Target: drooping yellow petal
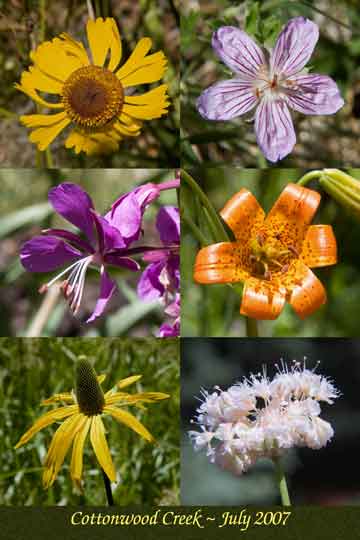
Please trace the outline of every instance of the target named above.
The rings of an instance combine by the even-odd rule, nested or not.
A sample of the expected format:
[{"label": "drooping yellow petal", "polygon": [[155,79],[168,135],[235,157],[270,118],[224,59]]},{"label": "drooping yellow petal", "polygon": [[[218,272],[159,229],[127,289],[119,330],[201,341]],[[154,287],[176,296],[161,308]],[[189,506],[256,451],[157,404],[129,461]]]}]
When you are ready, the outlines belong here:
[{"label": "drooping yellow petal", "polygon": [[133,430],[149,442],[154,442],[154,438],[150,433],[137,418],[130,413],[114,406],[109,406],[105,405],[103,412],[109,414],[119,422],[124,424]]},{"label": "drooping yellow petal", "polygon": [[66,406],[56,409],[49,411],[36,420],[29,430],[24,434],[14,448],[18,448],[26,443],[37,433],[41,430],[57,421],[70,416],[78,413],[79,409],[77,405],[70,406]]},{"label": "drooping yellow petal", "polygon": [[68,117],[65,111],[63,111],[55,114],[42,114],[24,115],[20,117],[22,124],[30,128],[51,126],[58,123]]},{"label": "drooping yellow petal", "polygon": [[69,56],[75,56],[83,66],[89,65],[90,63],[87,51],[82,43],[78,41],[73,38],[68,34],[64,32],[60,35],[60,39],[64,42],[62,44],[66,51]]},{"label": "drooping yellow petal", "polygon": [[97,379],[99,383],[100,384],[101,384],[105,381],[106,377],[106,374],[102,374],[98,376],[97,375]]},{"label": "drooping yellow petal", "polygon": [[105,472],[109,479],[113,482],[116,480],[116,473],[109,449],[106,439],[104,425],[100,415],[92,416],[92,420],[90,434],[90,439],[96,456],[100,465]]},{"label": "drooping yellow petal", "polygon": [[73,481],[78,482],[81,480],[83,465],[83,452],[84,446],[86,439],[91,423],[91,418],[87,417],[86,421],[80,431],[79,430],[74,439],[72,454],[70,470]]},{"label": "drooping yellow petal", "polygon": [[59,402],[74,403],[74,397],[72,393],[68,392],[64,393],[59,393],[52,396],[42,401],[41,404],[43,406],[47,406],[47,405]]},{"label": "drooping yellow petal", "polygon": [[36,50],[32,52],[30,56],[33,63],[43,72],[50,75],[54,78],[61,82],[65,82],[74,71],[84,66],[89,64],[81,52],[81,43],[75,48],[74,41],[65,34],[60,37],[54,38],[53,40],[44,42],[38,46]]},{"label": "drooping yellow petal", "polygon": [[151,83],[160,80],[164,73],[167,61],[166,57],[162,51],[146,56],[152,45],[152,40],[149,38],[142,38],[138,43],[130,56],[123,66],[116,72],[116,75],[119,79],[123,87],[127,87],[137,85]]},{"label": "drooping yellow petal", "polygon": [[129,386],[140,380],[142,377],[142,375],[135,375],[119,380],[116,384],[117,388],[121,389]]},{"label": "drooping yellow petal", "polygon": [[[46,127],[41,127],[36,129],[29,135],[29,140],[34,143],[38,145],[38,149],[42,151],[46,149],[62,130],[70,123],[70,118],[66,117],[59,122]],[[21,122],[27,116],[20,118]]]},{"label": "drooping yellow petal", "polygon": [[170,395],[164,393],[156,392],[146,392],[134,394],[132,395],[118,392],[113,394],[105,395],[105,401],[106,405],[110,405],[115,404],[120,402],[125,405],[129,405],[141,403],[150,403],[170,398]]},{"label": "drooping yellow petal", "polygon": [[158,118],[167,113],[167,108],[169,104],[167,93],[167,85],[163,84],[141,95],[135,96],[125,96],[125,101],[123,107],[123,112],[131,117],[148,120]]},{"label": "drooping yellow petal", "polygon": [[115,152],[119,146],[118,142],[121,138],[114,129],[108,133],[98,133],[86,134],[74,129],[69,135],[65,142],[65,148],[74,148],[75,153],[78,154],[82,151],[89,155],[104,154]]},{"label": "drooping yellow petal", "polygon": [[102,19],[101,17],[94,20],[89,19],[87,23],[87,34],[93,61],[96,66],[104,67],[105,61],[110,50],[110,60],[107,67],[110,71],[114,71],[120,63],[122,51],[121,40],[115,20],[111,18]]},{"label": "drooping yellow petal", "polygon": [[87,417],[81,413],[78,413],[69,418],[62,424],[58,428],[53,437],[44,463],[43,484],[44,488],[46,489],[52,485],[58,473],[75,436],[84,425],[87,419]]}]

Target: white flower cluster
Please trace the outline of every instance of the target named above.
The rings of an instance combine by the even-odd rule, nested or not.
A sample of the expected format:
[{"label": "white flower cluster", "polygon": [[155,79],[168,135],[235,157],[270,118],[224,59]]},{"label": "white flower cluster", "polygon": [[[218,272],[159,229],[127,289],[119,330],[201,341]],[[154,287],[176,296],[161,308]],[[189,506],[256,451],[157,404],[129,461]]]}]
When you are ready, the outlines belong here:
[{"label": "white flower cluster", "polygon": [[237,475],[241,475],[261,457],[275,458],[281,455],[286,449],[305,446],[314,449],[319,449],[329,442],[334,433],[331,424],[320,418],[321,409],[319,402],[323,401],[331,404],[340,395],[331,381],[298,363],[294,362],[289,370],[284,364],[272,380],[267,377],[266,373],[254,375],[240,383],[233,385],[226,392],[215,386],[213,393],[203,391],[203,402],[198,409],[195,423],[199,425],[201,431],[189,431],[195,450],[207,449],[207,455],[211,462]]}]

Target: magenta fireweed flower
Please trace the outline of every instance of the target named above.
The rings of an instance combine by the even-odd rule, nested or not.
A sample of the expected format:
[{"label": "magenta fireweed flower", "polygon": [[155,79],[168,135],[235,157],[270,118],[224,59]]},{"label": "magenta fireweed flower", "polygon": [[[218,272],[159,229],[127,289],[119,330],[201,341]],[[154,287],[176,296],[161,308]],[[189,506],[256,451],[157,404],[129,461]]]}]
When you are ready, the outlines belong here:
[{"label": "magenta fireweed flower", "polygon": [[273,50],[268,51],[258,46],[250,36],[240,29],[229,26],[220,27],[213,35],[212,46],[219,57],[235,74],[235,78],[216,83],[203,92],[197,102],[198,111],[205,119],[222,121],[231,120],[250,111],[256,107],[255,118],[255,130],[258,145],[265,156],[271,163],[282,159],[291,152],[296,142],[296,137],[289,107],[306,115],[327,115],[336,113],[344,103],[336,84],[329,76],[309,73],[304,68],[311,56],[319,37],[318,25],[303,17],[296,17],[288,22],[279,35]]},{"label": "magenta fireweed flower", "polygon": [[178,293],[180,289],[180,259],[179,255],[180,239],[180,218],[178,208],[171,206],[164,206],[159,210],[156,222],[156,226],[162,243],[164,247],[160,250],[147,252],[143,257],[144,261],[149,262],[138,283],[138,294],[141,299],[145,301],[151,301],[158,298],[165,307],[165,313],[171,317],[175,318],[173,325],[163,325],[160,329],[160,337],[175,336],[179,335],[180,303],[180,296]]},{"label": "magenta fireweed flower", "polygon": [[[136,219],[119,205],[103,217],[95,211],[92,200],[82,188],[74,184],[68,183],[63,183],[52,189],[49,193],[49,200],[55,211],[68,221],[80,229],[85,234],[85,239],[69,231],[60,229],[50,229],[42,231],[42,235],[34,237],[23,245],[20,255],[22,264],[30,272],[50,272],[62,266],[66,263],[72,263],[41,288],[39,292],[44,292],[63,276],[68,276],[62,283],[62,290],[74,315],[78,312],[83,294],[87,270],[91,265],[100,269],[100,293],[94,311],[86,322],[91,322],[103,313],[110,299],[117,288],[116,282],[110,278],[106,270],[108,265],[126,268],[133,271],[140,270],[138,263],[130,257],[128,248],[134,237],[141,228],[142,216],[146,206],[144,202],[140,202],[140,211],[136,213]],[[132,193],[128,194],[129,202],[128,208],[136,206],[136,194]],[[123,215],[119,217],[120,209]],[[131,215],[131,228],[129,226]]]}]

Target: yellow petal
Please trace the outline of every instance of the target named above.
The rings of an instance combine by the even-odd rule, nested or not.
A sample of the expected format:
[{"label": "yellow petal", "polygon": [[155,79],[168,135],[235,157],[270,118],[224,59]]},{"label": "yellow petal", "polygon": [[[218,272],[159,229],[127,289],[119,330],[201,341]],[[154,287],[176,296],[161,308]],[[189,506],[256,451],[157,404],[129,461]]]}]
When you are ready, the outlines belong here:
[{"label": "yellow petal", "polygon": [[32,427],[24,434],[14,448],[18,448],[25,444],[37,433],[41,430],[57,421],[77,413],[79,409],[77,405],[70,406],[66,406],[56,409],[49,411],[36,420]]},{"label": "yellow petal", "polygon": [[107,68],[112,71],[116,69],[120,62],[122,51],[121,40],[115,20],[111,18],[102,19],[101,17],[94,20],[89,20],[87,24],[87,34],[93,61],[95,65],[103,67],[109,51],[110,51],[110,59]]},{"label": "yellow petal", "polygon": [[54,114],[44,114],[24,115],[19,118],[22,124],[29,128],[50,126],[56,124],[67,117],[66,111],[62,111],[62,112]]},{"label": "yellow petal", "polygon": [[37,49],[30,55],[33,62],[41,71],[51,76],[61,82],[65,82],[74,71],[89,63],[79,51],[81,47],[79,43],[77,48],[73,44],[73,40],[69,40],[69,37],[64,33],[60,38],[56,38],[51,41],[45,42],[39,45]]},{"label": "yellow petal", "polygon": [[109,449],[106,439],[104,426],[100,416],[98,415],[93,417],[92,418],[90,436],[91,442],[96,456],[100,465],[105,472],[109,479],[113,482],[116,480],[116,473]]},{"label": "yellow petal", "polygon": [[83,452],[84,446],[86,439],[91,423],[91,419],[89,416],[80,431],[79,430],[74,439],[72,454],[71,464],[70,468],[71,474],[72,479],[76,482],[81,480],[83,464]]},{"label": "yellow petal", "polygon": [[[139,135],[141,130],[142,124],[136,121],[132,120],[132,122],[127,124],[123,123],[123,119],[125,118],[125,114],[121,114],[121,115],[113,125],[113,129],[122,137],[135,137]],[[127,115],[126,118],[130,118]]]},{"label": "yellow petal", "polygon": [[41,127],[35,130],[29,135],[29,140],[34,143],[38,145],[38,149],[42,151],[46,149],[57,136],[71,121],[68,117],[66,117],[58,123],[45,127]]},{"label": "yellow petal", "polygon": [[128,412],[113,406],[109,406],[105,405],[103,412],[109,414],[119,422],[124,424],[129,427],[149,442],[154,442],[154,438],[138,419]]},{"label": "yellow petal", "polygon": [[52,485],[58,473],[75,436],[84,425],[87,419],[87,417],[81,413],[78,413],[69,418],[62,424],[58,428],[53,437],[44,464],[43,483],[45,490]]},{"label": "yellow petal", "polygon": [[106,374],[102,374],[98,376],[97,375],[97,379],[99,383],[100,384],[101,384],[105,381],[106,377]]},{"label": "yellow petal", "polygon": [[167,85],[162,85],[140,96],[126,96],[123,108],[123,112],[134,118],[144,119],[148,120],[161,117],[163,115],[168,113],[167,108],[169,105],[168,97],[166,93],[167,89]]},{"label": "yellow petal", "polygon": [[114,130],[108,133],[90,133],[88,134],[82,133],[74,129],[69,135],[65,142],[65,148],[74,148],[76,155],[82,151],[89,155],[104,154],[112,153],[118,150],[118,142],[121,138]]},{"label": "yellow petal", "polygon": [[60,39],[62,39],[62,45],[66,51],[69,56],[75,56],[83,66],[89,65],[90,63],[88,55],[84,46],[82,43],[77,41],[68,34],[64,32],[60,35]]},{"label": "yellow petal", "polygon": [[169,399],[170,395],[164,393],[156,392],[142,392],[144,393],[133,394],[133,395],[122,393],[117,393],[105,395],[106,405],[110,405],[115,404],[121,402],[128,405],[137,404],[142,402],[145,403],[150,403],[165,399]]},{"label": "yellow petal", "polygon": [[[40,105],[41,105],[50,109],[62,109],[64,108],[62,103],[61,102],[57,103],[51,103],[40,97],[34,87],[29,85],[26,81],[26,85],[22,84],[15,84],[15,88],[29,96],[30,98]],[[23,76],[24,77],[25,73]],[[23,82],[23,78],[22,79]]]},{"label": "yellow petal", "polygon": [[117,71],[116,75],[119,79],[123,87],[127,87],[137,85],[155,82],[159,80],[163,75],[166,67],[167,59],[162,51],[146,56],[152,45],[152,42],[150,38],[142,38],[136,46],[133,52],[123,66]]},{"label": "yellow petal", "polygon": [[133,384],[142,378],[142,375],[134,375],[126,378],[122,379],[116,383],[116,386],[120,389],[127,387]]},{"label": "yellow petal", "polygon": [[66,393],[59,393],[52,396],[51,397],[46,399],[41,402],[41,405],[44,406],[55,403],[60,402],[58,401],[70,403],[74,403],[74,398],[72,393],[68,392]]},{"label": "yellow petal", "polygon": [[28,70],[22,73],[21,79],[21,83],[24,87],[36,89],[40,91],[45,92],[51,94],[62,94],[63,83],[50,75],[52,74],[46,74],[36,67],[31,65]]}]

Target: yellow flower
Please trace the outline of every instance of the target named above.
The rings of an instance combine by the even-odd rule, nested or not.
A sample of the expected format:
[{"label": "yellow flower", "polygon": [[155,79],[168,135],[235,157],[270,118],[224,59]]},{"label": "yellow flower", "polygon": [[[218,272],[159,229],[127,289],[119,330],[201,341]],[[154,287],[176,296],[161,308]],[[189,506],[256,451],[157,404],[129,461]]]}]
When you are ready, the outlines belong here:
[{"label": "yellow flower", "polygon": [[[57,421],[66,419],[57,429],[52,440],[44,463],[43,482],[44,488],[50,487],[54,481],[72,444],[72,455],[70,469],[71,477],[75,484],[79,484],[82,476],[84,445],[89,431],[91,443],[98,461],[101,467],[112,482],[116,481],[116,473],[105,435],[105,429],[101,416],[109,415],[119,422],[129,427],[149,442],[154,442],[153,437],[137,418],[121,407],[133,405],[142,408],[144,403],[150,403],[169,398],[167,394],[156,392],[147,392],[132,394],[110,390],[104,394],[101,388],[101,384],[105,378],[105,374],[97,377],[95,372],[87,360],[80,360],[77,367],[76,388],[75,392],[57,394],[43,401],[42,406],[60,402],[68,404],[52,410],[41,416],[21,438],[14,448],[18,448],[28,442],[36,433]],[[117,389],[122,390],[139,380],[142,376],[136,375],[120,380],[116,385]]]},{"label": "yellow flower", "polygon": [[21,81],[16,87],[29,96],[38,104],[52,110],[55,114],[36,114],[20,116],[20,120],[26,127],[35,128],[28,137],[41,151],[45,150],[61,131],[71,124],[72,129],[65,142],[66,148],[74,148],[76,153],[83,151],[89,154],[95,154],[113,152],[118,149],[120,141],[126,137],[135,137],[139,135],[143,121],[158,118],[167,113],[168,104],[167,85],[163,84],[142,94],[134,95],[134,86],[158,82],[163,76],[166,65],[166,59],[162,51],[147,55],[153,43],[149,37],[141,39],[126,62],[120,67],[122,52],[121,40],[115,20],[110,18],[87,21],[87,35],[91,54],[90,58],[83,44],[64,33],[52,40],[42,43],[30,55],[33,65],[22,74]]}]

